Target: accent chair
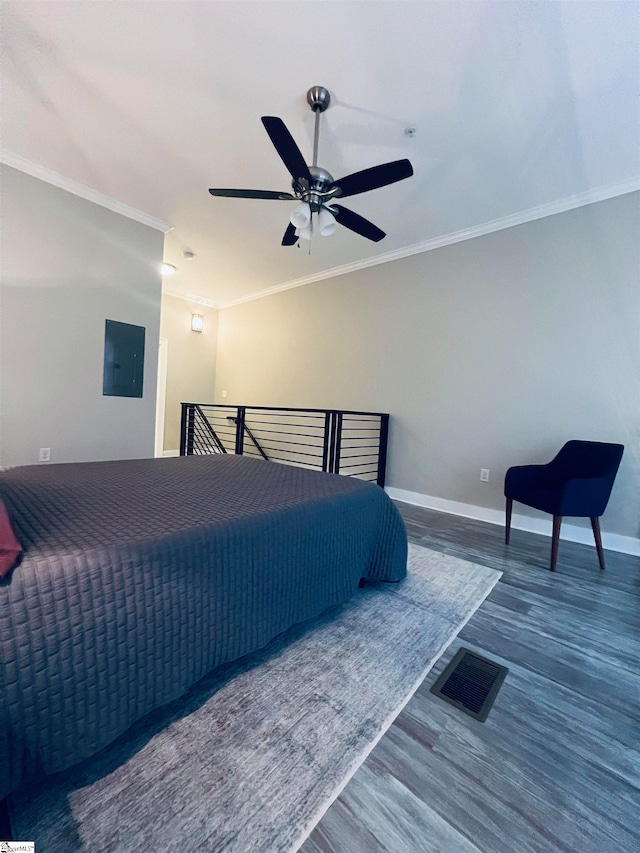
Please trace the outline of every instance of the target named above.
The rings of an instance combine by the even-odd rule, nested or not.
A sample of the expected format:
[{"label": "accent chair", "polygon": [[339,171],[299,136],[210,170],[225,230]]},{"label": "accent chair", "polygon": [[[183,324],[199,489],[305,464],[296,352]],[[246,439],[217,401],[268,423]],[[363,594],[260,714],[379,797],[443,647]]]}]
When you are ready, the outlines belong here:
[{"label": "accent chair", "polygon": [[515,466],[508,469],[505,479],[506,515],[505,543],[509,544],[513,500],[553,515],[553,525],[550,570],[555,572],[561,524],[563,516],[590,517],[600,566],[604,571],[605,565],[599,520],[607,505],[624,450],[624,445],[589,441],[571,440],[566,443],[555,457],[548,464]]}]

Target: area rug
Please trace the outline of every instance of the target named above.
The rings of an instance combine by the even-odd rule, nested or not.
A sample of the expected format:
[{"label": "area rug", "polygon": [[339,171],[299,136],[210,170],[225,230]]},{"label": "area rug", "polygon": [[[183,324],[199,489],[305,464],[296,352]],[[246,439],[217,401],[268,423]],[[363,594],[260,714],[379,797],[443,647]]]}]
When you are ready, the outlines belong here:
[{"label": "area rug", "polygon": [[364,587],[347,603],[324,616],[286,632],[261,651],[218,670],[197,684],[185,697],[143,719],[115,743],[77,767],[42,781],[41,787],[12,796],[10,803],[14,839],[36,841],[36,849],[48,853],[138,853],[156,851],[248,853],[282,853],[297,850],[425,677],[431,667],[493,588],[502,573],[410,544],[408,578],[400,583]]}]

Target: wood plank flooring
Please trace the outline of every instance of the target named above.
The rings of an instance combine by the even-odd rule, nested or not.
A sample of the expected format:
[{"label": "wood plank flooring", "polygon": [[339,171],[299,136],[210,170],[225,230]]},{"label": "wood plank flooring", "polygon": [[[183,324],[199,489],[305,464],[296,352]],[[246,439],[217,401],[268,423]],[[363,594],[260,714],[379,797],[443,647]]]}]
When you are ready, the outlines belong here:
[{"label": "wood plank flooring", "polygon": [[[302,853],[425,853],[578,851],[582,853],[640,853],[640,558],[606,551],[607,570],[600,572],[595,547],[561,541],[556,574],[548,571],[550,538],[514,530],[507,548],[501,527],[398,503],[412,542],[504,571],[503,577],[431,673],[301,848]],[[481,724],[429,693],[429,688],[461,644],[510,667],[507,677],[486,722]]]}]

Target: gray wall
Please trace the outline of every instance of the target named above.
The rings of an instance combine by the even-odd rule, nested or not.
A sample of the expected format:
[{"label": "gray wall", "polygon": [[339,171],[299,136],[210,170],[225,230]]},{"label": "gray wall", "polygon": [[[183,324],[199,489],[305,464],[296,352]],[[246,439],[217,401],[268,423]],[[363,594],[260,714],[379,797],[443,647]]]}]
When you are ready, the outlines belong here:
[{"label": "gray wall", "polygon": [[[52,462],[98,460],[153,456],[161,284],[160,271],[164,234],[13,169],[2,166],[2,288],[0,298],[0,465],[35,464],[40,447],[50,447]],[[102,372],[106,318],[146,327],[144,398],[137,399],[102,396]]]},{"label": "gray wall", "polygon": [[[503,476],[509,465],[548,461],[568,438],[624,442],[626,451],[610,505],[601,523],[605,531],[638,537],[640,504],[640,379],[639,196],[638,192],[418,255],[220,310],[216,400],[226,388],[230,403],[347,408],[390,412],[392,416],[388,486],[478,506],[503,509]],[[479,482],[480,467],[492,470],[489,484]],[[518,505],[520,513],[536,514]]]},{"label": "gray wall", "polygon": [[[160,337],[168,339],[168,355],[165,417],[164,450],[179,450],[181,402],[214,402],[216,357],[218,326],[218,309],[200,305],[163,293]],[[191,319],[193,312],[204,315],[204,328],[202,334],[191,331]]]}]

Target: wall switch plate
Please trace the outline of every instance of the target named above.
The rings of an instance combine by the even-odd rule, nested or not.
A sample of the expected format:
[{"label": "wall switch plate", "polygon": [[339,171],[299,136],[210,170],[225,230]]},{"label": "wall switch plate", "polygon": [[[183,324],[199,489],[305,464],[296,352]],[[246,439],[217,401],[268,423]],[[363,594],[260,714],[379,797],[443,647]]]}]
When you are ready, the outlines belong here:
[{"label": "wall switch plate", "polygon": [[50,448],[40,448],[39,453],[39,462],[49,462],[51,458],[51,452]]},{"label": "wall switch plate", "polygon": [[483,482],[489,482],[490,476],[490,470],[488,469],[481,469],[480,472],[480,480]]}]

